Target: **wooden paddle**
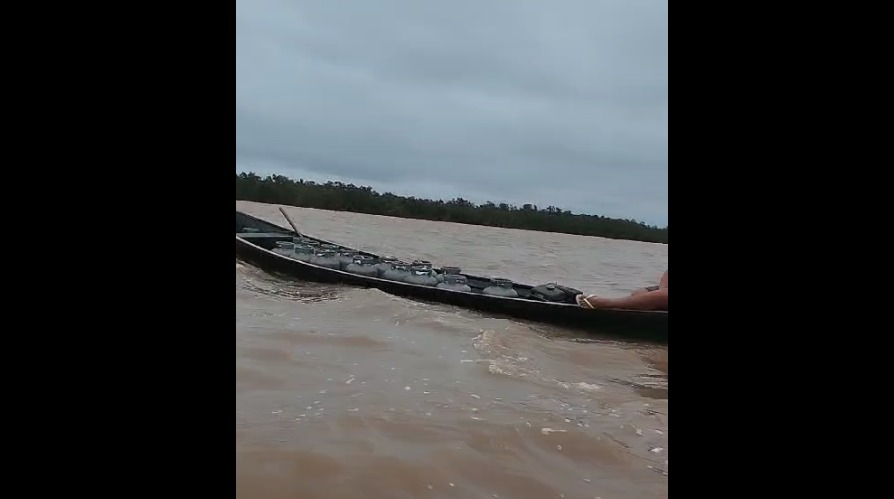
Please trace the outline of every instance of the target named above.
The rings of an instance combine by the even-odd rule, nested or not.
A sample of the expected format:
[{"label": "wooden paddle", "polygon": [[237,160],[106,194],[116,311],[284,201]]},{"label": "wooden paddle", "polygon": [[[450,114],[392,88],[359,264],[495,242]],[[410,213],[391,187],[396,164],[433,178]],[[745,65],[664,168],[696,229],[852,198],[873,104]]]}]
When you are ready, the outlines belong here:
[{"label": "wooden paddle", "polygon": [[304,237],[303,235],[298,229],[296,225],[291,219],[284,209],[281,207],[279,207],[279,210],[288,222],[292,228],[299,237]]}]

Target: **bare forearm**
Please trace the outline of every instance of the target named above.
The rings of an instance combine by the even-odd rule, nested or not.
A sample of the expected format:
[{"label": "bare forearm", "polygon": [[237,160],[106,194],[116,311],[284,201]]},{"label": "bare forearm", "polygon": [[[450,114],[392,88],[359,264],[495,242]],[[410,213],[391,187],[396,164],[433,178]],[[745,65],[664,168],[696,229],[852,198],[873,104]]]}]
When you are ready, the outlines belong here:
[{"label": "bare forearm", "polygon": [[668,310],[668,296],[667,289],[663,289],[656,291],[648,292],[620,298],[612,298],[594,297],[589,299],[592,304],[597,308],[611,308],[641,310]]}]

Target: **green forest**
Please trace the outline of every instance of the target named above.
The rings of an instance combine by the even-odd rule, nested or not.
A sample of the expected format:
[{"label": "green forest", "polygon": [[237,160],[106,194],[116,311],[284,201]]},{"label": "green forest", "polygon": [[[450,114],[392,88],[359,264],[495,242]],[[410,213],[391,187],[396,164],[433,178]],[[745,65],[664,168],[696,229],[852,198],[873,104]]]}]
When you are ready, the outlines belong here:
[{"label": "green forest", "polygon": [[592,236],[668,244],[668,228],[651,226],[636,221],[573,213],[554,206],[542,208],[531,204],[520,206],[489,202],[479,205],[460,198],[449,200],[433,200],[399,196],[391,193],[380,194],[369,187],[338,182],[316,183],[312,181],[294,180],[278,175],[263,177],[253,173],[236,173],[236,199],[241,200],[283,205],[437,221],[445,221],[477,225]]}]

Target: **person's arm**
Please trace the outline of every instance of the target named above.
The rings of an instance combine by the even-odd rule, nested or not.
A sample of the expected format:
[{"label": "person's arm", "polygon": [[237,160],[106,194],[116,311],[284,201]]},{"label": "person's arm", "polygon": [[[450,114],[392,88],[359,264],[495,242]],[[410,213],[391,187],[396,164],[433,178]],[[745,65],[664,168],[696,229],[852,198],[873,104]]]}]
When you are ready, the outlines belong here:
[{"label": "person's arm", "polygon": [[593,295],[586,297],[586,301],[594,308],[608,308],[638,310],[668,310],[668,293],[667,288],[655,291],[628,296],[620,298],[606,298]]}]

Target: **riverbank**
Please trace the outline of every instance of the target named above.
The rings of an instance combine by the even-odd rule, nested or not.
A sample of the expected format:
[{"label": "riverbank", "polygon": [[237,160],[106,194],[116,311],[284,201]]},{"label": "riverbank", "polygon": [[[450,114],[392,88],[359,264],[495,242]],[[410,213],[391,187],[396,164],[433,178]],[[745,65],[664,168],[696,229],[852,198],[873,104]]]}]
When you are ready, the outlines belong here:
[{"label": "riverbank", "polygon": [[543,208],[528,204],[519,207],[504,203],[497,204],[490,202],[478,205],[460,198],[447,201],[398,196],[390,193],[380,194],[369,187],[333,182],[318,184],[312,181],[294,180],[281,176],[261,177],[253,173],[236,173],[236,200],[250,201],[301,207],[369,214],[421,220],[452,222],[474,225],[557,233],[666,244],[668,243],[668,227],[661,228],[630,220],[608,218],[595,215],[575,214],[554,206]]}]

